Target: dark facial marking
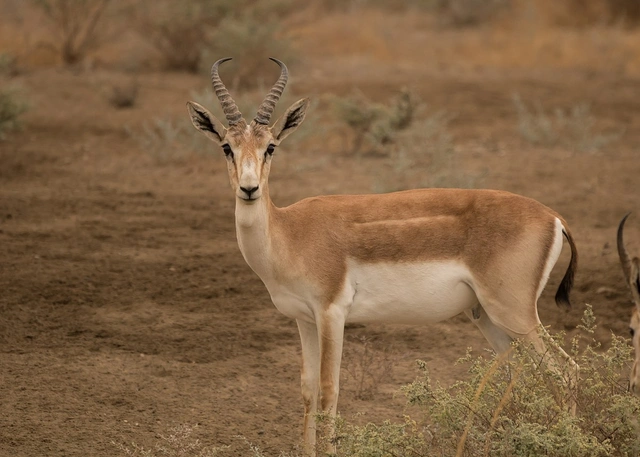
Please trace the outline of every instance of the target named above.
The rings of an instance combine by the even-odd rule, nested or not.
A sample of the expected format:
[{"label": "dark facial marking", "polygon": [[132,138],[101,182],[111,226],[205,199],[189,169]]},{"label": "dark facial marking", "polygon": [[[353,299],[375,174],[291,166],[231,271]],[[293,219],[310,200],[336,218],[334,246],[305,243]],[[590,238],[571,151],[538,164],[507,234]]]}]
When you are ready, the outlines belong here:
[{"label": "dark facial marking", "polygon": [[227,158],[231,158],[234,163],[235,163],[235,158],[232,150],[228,143],[221,145],[225,155]]},{"label": "dark facial marking", "polygon": [[265,152],[265,157],[266,159],[267,155],[271,156],[274,152],[275,148],[275,145],[271,144],[269,144]]}]

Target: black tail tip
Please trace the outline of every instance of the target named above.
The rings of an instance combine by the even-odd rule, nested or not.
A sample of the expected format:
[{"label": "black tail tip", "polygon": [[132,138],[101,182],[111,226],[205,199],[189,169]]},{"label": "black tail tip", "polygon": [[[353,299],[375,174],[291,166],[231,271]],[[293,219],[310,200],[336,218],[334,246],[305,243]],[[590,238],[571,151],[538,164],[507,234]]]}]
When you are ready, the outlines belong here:
[{"label": "black tail tip", "polygon": [[555,299],[556,303],[558,307],[566,312],[570,311],[572,307],[568,296],[568,292],[565,287],[561,287],[556,294]]}]

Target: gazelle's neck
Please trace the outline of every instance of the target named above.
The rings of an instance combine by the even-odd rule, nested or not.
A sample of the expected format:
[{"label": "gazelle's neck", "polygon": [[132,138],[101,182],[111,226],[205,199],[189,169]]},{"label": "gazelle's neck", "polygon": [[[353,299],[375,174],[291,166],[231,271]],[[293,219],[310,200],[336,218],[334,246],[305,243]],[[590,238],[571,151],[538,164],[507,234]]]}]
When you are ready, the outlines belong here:
[{"label": "gazelle's neck", "polygon": [[240,199],[236,198],[236,207],[235,212],[237,240],[242,254],[248,264],[263,280],[271,274],[270,249],[271,249],[270,230],[270,221],[271,213],[274,207],[269,197],[268,192],[264,192],[262,196],[254,203],[248,204]]}]

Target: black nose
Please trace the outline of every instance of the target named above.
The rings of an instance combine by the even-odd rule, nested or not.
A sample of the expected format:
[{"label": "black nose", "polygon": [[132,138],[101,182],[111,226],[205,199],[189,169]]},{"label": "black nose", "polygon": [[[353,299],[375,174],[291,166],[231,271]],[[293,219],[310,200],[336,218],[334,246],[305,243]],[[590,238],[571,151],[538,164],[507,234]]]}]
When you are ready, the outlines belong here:
[{"label": "black nose", "polygon": [[260,187],[256,186],[249,189],[248,189],[244,187],[240,187],[241,190],[250,198],[252,194],[253,193],[258,190],[258,188]]}]

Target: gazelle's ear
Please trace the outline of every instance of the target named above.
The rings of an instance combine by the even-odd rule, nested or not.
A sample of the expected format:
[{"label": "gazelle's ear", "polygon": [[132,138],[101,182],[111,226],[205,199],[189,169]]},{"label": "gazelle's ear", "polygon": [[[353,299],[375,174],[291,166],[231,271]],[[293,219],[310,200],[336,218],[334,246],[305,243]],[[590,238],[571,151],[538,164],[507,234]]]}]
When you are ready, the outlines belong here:
[{"label": "gazelle's ear", "polygon": [[191,121],[195,127],[213,141],[219,144],[225,137],[227,130],[219,120],[205,108],[197,103],[189,101],[187,105]]},{"label": "gazelle's ear", "polygon": [[304,120],[310,101],[307,97],[298,101],[291,105],[278,121],[274,125],[271,130],[273,137],[278,143],[288,136],[290,134],[297,129],[297,128]]}]

